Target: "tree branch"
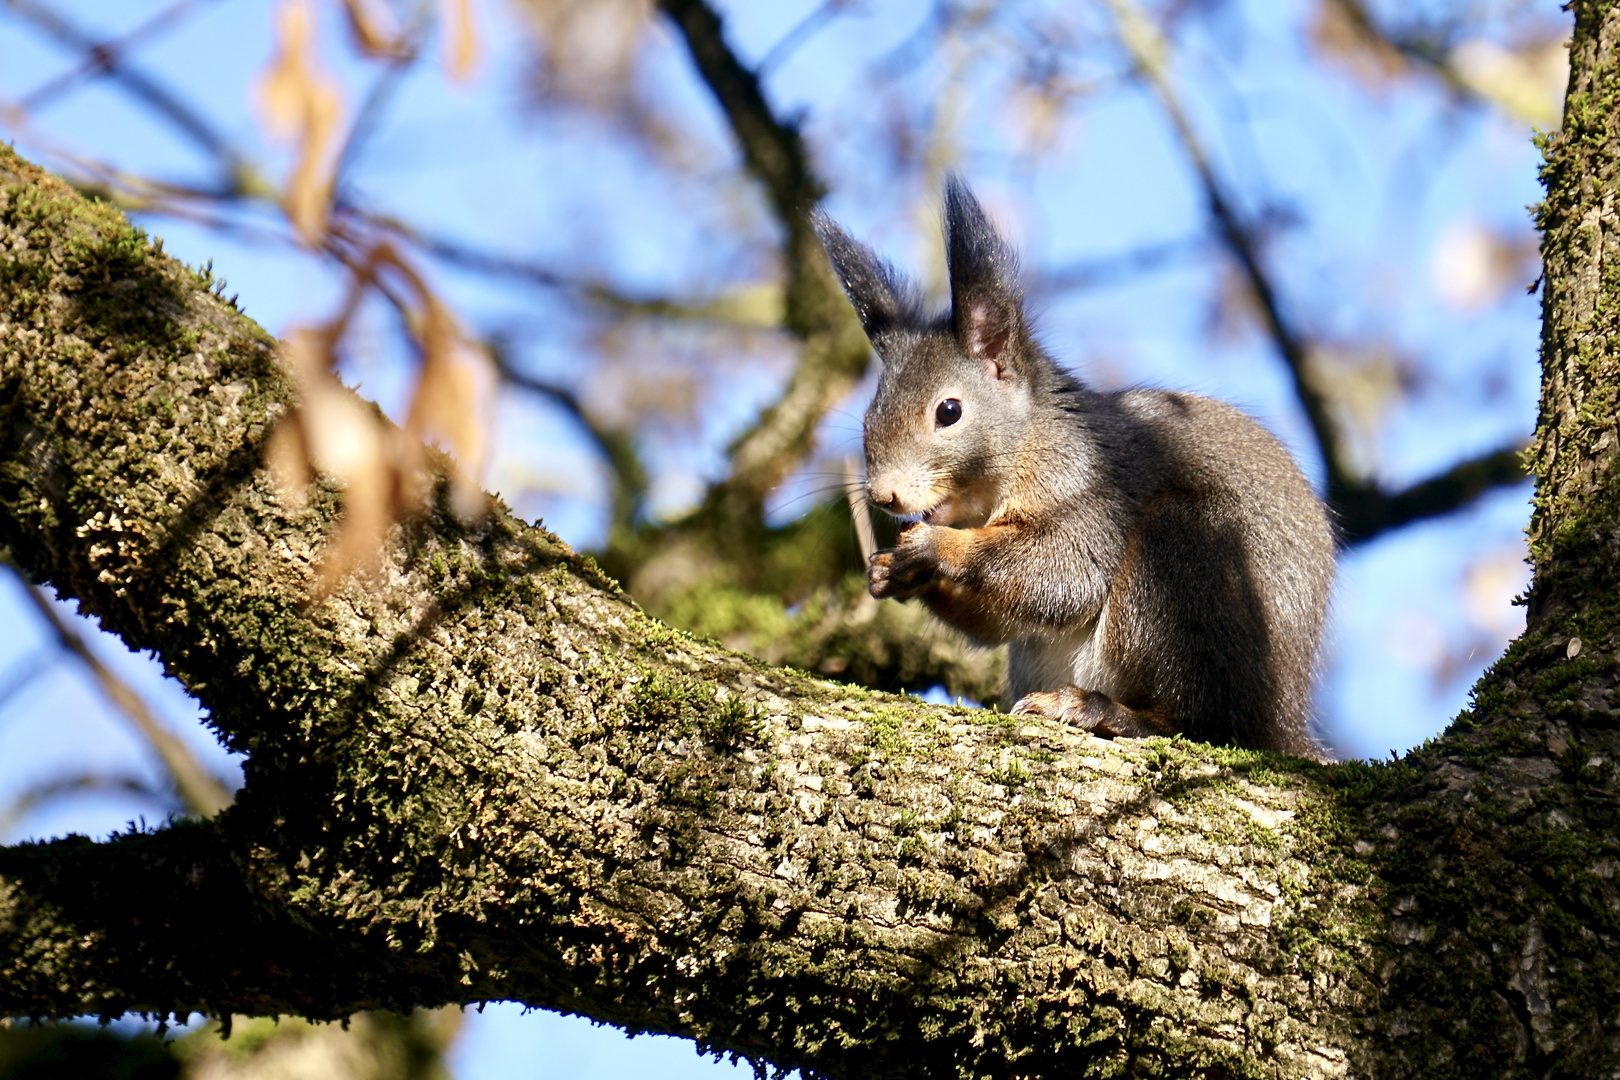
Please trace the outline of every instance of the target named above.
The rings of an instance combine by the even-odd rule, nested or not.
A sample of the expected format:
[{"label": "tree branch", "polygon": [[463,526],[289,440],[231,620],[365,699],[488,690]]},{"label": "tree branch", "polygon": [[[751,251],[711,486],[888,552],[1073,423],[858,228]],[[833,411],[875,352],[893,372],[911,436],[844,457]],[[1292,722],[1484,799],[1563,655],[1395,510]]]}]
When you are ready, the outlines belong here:
[{"label": "tree branch", "polygon": [[1492,95],[1477,79],[1471,78],[1454,63],[1442,37],[1417,33],[1403,33],[1390,30],[1378,20],[1361,0],[1323,0],[1324,7],[1331,7],[1347,30],[1361,39],[1363,47],[1376,51],[1400,65],[1425,70],[1438,79],[1457,99],[1485,104],[1498,109],[1515,110],[1500,97]]},{"label": "tree branch", "polygon": [[189,811],[202,816],[210,816],[229,806],[232,800],[228,790],[155,715],[141,696],[97,657],[77,629],[65,620],[39,588],[25,584],[24,591],[53,634],[60,647],[78,659],[88,670],[105,696],[132,725],[142,740],[152,748],[173,780],[178,794]]},{"label": "tree branch", "polygon": [[250,182],[251,170],[247,161],[234,148],[227,137],[204,116],[156,79],[122,60],[116,50],[110,49],[92,33],[80,27],[58,11],[34,0],[4,0],[7,9],[68,48],[84,53],[87,59],[139,101],[147,105],[214,160],[222,175],[220,194],[238,193],[260,186]]},{"label": "tree branch", "polygon": [[11,699],[23,691],[38,677],[50,670],[55,658],[60,655],[56,647],[47,647],[45,656],[30,653],[15,663],[0,675],[0,710],[9,704]]},{"label": "tree branch", "polygon": [[1510,446],[1458,464],[1441,473],[1399,492],[1386,494],[1369,485],[1341,493],[1339,502],[1335,506],[1340,542],[1345,547],[1355,547],[1387,532],[1418,521],[1446,515],[1469,505],[1490,490],[1520,483],[1527,479],[1523,446]]},{"label": "tree branch", "polygon": [[1195,237],[1151,243],[1133,250],[1079,260],[1047,270],[1031,283],[1030,292],[1041,297],[1067,291],[1112,286],[1128,281],[1131,277],[1156,271],[1166,266],[1194,259],[1211,251],[1211,246],[1206,238]]},{"label": "tree branch", "polygon": [[133,774],[77,772],[55,777],[29,787],[5,805],[0,805],[0,836],[5,836],[29,813],[55,800],[92,792],[114,792],[139,797],[159,806],[167,813],[176,809],[173,793],[155,788],[143,779]]},{"label": "tree branch", "polygon": [[[174,1],[119,38],[100,41],[88,49],[84,58],[78,66],[43,83],[17,100],[16,106],[25,111],[34,111],[71,90],[81,83],[107,72],[113,60],[142,42],[169,29],[195,8],[210,0],[172,0]],[[66,43],[82,48],[87,35],[59,23],[60,16],[48,10],[44,13],[52,18],[49,24],[42,24],[35,15],[42,10],[33,5],[11,5],[28,19]]]},{"label": "tree branch", "polygon": [[1217,175],[1202,142],[1182,106],[1167,73],[1168,43],[1150,20],[1131,0],[1108,0],[1120,27],[1119,38],[1154,90],[1198,178],[1218,234],[1247,280],[1269,335],[1291,377],[1293,388],[1318,443],[1327,471],[1330,504],[1335,493],[1359,483],[1346,471],[1337,430],[1326,399],[1310,380],[1307,344],[1284,316],[1276,290],[1262,266],[1256,242]]},{"label": "tree branch", "polygon": [[868,595],[865,574],[851,574],[838,587],[819,590],[791,606],[777,597],[715,582],[667,600],[662,614],[674,624],[771,663],[784,665],[862,686],[889,691],[922,691],[942,685],[950,696],[977,702],[995,702],[1004,688],[1005,651],[976,647],[930,614],[921,603],[879,604]]},{"label": "tree branch", "polygon": [[509,350],[497,341],[489,350],[498,374],[509,384],[543,397],[564,410],[593,442],[611,470],[614,478],[611,527],[614,534],[627,533],[633,528],[647,490],[648,481],[632,436],[628,432],[607,427],[590,415],[573,391],[535,378],[514,368]]},{"label": "tree branch", "polygon": [[[710,321],[754,326],[775,325],[777,320],[764,314],[776,305],[732,297],[685,298],[627,293],[600,279],[569,275],[544,264],[482,249],[453,238],[420,231],[402,222],[365,213],[352,207],[343,208],[359,214],[369,223],[393,231],[439,261],[458,268],[493,277],[522,282],[541,289],[564,292],[599,307],[613,316],[690,321]],[[743,297],[756,287],[745,287]]]},{"label": "tree branch", "polygon": [[[1570,48],[1570,78],[1562,127],[1539,141],[1545,158],[1540,176],[1549,194],[1535,209],[1543,263],[1542,392],[1534,439],[1524,458],[1534,469],[1537,485],[1529,535],[1532,560],[1537,569],[1528,593],[1527,632],[1594,640],[1606,605],[1620,593],[1620,531],[1611,524],[1620,513],[1615,494],[1620,488],[1620,434],[1615,415],[1615,387],[1620,377],[1614,349],[1620,341],[1620,316],[1612,271],[1616,226],[1606,209],[1615,197],[1614,177],[1620,166],[1620,115],[1609,95],[1620,80],[1620,65],[1610,44],[1620,33],[1620,12],[1614,4],[1585,0],[1575,3],[1575,32]],[[1614,707],[1614,692],[1607,689],[1599,699]]]}]

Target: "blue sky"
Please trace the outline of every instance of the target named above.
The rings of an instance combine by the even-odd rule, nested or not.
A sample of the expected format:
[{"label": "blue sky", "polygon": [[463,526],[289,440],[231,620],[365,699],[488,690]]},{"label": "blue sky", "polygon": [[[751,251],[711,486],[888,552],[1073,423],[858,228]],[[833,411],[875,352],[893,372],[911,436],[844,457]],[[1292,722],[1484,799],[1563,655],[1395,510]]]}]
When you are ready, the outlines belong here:
[{"label": "blue sky", "polygon": [[[1475,311],[1448,304],[1435,269],[1446,238],[1476,223],[1528,238],[1537,159],[1528,126],[1487,107],[1461,107],[1423,80],[1371,94],[1306,46],[1302,4],[1254,0],[1191,25],[1175,73],[1212,155],[1255,215],[1269,209],[1287,220],[1267,251],[1291,312],[1322,337],[1382,343],[1408,391],[1368,427],[1375,476],[1404,484],[1532,430],[1539,300],[1518,289]],[[586,266],[630,290],[685,292],[753,281],[768,273],[769,216],[747,184],[715,187],[735,157],[725,127],[663,27],[646,41],[646,81],[700,163],[674,178],[587,117],[528,108],[526,42],[505,5],[479,4],[488,59],[465,88],[430,70],[408,80],[353,177],[365,199],[412,222],[538,262]],[[778,111],[800,111],[836,217],[919,275],[937,255],[934,194],[919,171],[896,168],[882,148],[892,113],[950,103],[956,117],[940,141],[1038,271],[1206,234],[1200,195],[1156,103],[1115,76],[1105,53],[1080,66],[1102,86],[1039,154],[1020,151],[995,53],[961,75],[936,56],[882,82],[871,67],[918,31],[927,3],[858,4],[771,69],[765,88]],[[1522,561],[1528,487],[1497,492],[1465,514],[1407,529],[1343,558],[1318,706],[1328,738],[1347,755],[1380,757],[1433,736],[1466,704],[1468,686],[1523,621],[1509,601],[1526,579]],[[1047,343],[1097,385],[1168,384],[1230,399],[1268,423],[1318,481],[1322,474],[1280,364],[1255,332],[1210,333],[1221,255],[1208,246],[1155,272],[1036,300]],[[158,778],[149,756],[66,658],[55,659],[12,583],[0,590],[0,695],[0,767],[0,801],[47,777],[89,768]],[[581,1022],[496,1005],[471,1019],[455,1058],[458,1077],[613,1077],[653,1071],[674,1077],[720,1070],[677,1040],[635,1039]],[[265,142],[251,109],[250,80],[270,55],[270,0],[212,0],[135,54],[138,62],[189,98],[274,175],[285,166],[286,151]],[[604,535],[603,468],[564,416],[515,395],[499,407],[498,453],[485,478],[518,508],[586,548]],[[207,162],[172,129],[103,84],[89,83],[6,133],[30,156],[81,155],[167,178],[207,177]],[[173,253],[197,265],[211,259],[247,312],[275,333],[330,311],[337,278],[295,247],[166,217],[145,221]],[[776,390],[790,353],[780,340],[761,339],[756,357],[728,357],[690,425],[652,430],[643,448],[654,469],[654,507],[669,513],[691,500],[722,465],[724,444]],[[523,362],[538,370],[576,378],[593,328],[562,298],[433,266],[432,279],[471,325],[513,333]],[[198,723],[196,706],[154,664],[104,636],[95,644],[222,773],[237,768]],[[123,795],[60,801],[29,814],[3,839],[107,831],[157,808]],[[72,64],[72,58],[11,18],[0,16],[0,101],[11,101]],[[760,58],[816,4],[726,2],[730,40],[745,58]],[[410,381],[378,316],[346,373],[387,407],[399,409]],[[60,5],[107,34],[142,21],[156,3]],[[328,17],[326,55],[355,98],[374,70],[350,56]],[[854,453],[859,394],[825,424],[823,443]],[[778,499],[792,513],[804,477]]]}]

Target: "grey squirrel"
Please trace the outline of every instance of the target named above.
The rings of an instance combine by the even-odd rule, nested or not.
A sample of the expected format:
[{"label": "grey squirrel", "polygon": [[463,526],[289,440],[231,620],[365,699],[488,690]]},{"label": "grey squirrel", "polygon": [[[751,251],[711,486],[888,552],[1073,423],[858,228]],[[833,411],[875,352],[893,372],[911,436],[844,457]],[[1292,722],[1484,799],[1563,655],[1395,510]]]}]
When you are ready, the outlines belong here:
[{"label": "grey squirrel", "polygon": [[1259,424],[1229,405],[1194,394],[1155,389],[1093,392],[1060,366],[1034,339],[1023,306],[1016,259],[967,188],[953,176],[946,184],[945,231],[951,300],[948,312],[933,316],[893,267],[819,213],[814,225],[883,367],[864,425],[868,497],[889,514],[910,519],[893,548],[870,556],[869,589],[875,598],[920,598],[944,621],[986,644],[1009,643],[1008,696],[1014,711],[1058,718],[1105,736],[1137,737],[1178,732],[1197,740],[1320,757],[1307,728],[1311,684],[1334,575],[1334,540],[1325,509],[1285,448]]}]

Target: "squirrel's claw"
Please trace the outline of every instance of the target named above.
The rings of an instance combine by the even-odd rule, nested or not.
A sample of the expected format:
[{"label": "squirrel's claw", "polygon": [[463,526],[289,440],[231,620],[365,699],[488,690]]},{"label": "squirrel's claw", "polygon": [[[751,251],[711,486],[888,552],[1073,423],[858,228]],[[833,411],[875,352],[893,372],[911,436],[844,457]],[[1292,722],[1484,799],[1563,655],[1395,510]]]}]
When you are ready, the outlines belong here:
[{"label": "squirrel's claw", "polygon": [[868,567],[869,592],[875,599],[905,599],[918,595],[931,584],[934,574],[933,566],[923,560],[908,558],[891,548],[873,553],[869,560]]},{"label": "squirrel's claw", "polygon": [[1015,715],[1037,715],[1061,721],[1102,737],[1122,737],[1143,738],[1169,734],[1174,730],[1155,714],[1120,705],[1105,694],[1069,685],[1050,692],[1037,692],[1027,695],[1014,704],[1010,712]]},{"label": "squirrel's claw", "polygon": [[1012,715],[1035,715],[1068,722],[1070,712],[1077,713],[1084,704],[1087,693],[1072,686],[1066,686],[1056,691],[1031,693],[1018,700],[1011,709]]}]

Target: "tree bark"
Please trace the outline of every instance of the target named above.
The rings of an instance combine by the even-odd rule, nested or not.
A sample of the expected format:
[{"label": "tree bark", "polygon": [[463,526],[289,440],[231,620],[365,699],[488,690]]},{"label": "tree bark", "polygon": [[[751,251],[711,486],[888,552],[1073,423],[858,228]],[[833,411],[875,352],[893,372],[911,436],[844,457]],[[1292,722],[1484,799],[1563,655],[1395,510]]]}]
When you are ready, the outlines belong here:
[{"label": "tree bark", "polygon": [[121,219],[0,148],[0,539],[14,561],[136,648],[153,650],[205,707],[219,737],[247,754],[246,787],[219,817],[93,842],[78,838],[0,848],[0,1013],[41,1018],[126,1011],[340,1017],[357,1010],[515,999],[830,1076],[1595,1076],[1620,1070],[1617,1018],[1616,640],[1615,311],[1616,66],[1620,18],[1609,4],[1577,4],[1568,120],[1547,146],[1545,394],[1533,458],[1538,476],[1530,625],[1446,736],[1393,763],[1329,765],[1176,741],[1102,741],[1045,721],[923,705],[757,663],[653,622],[588,561],[499,508],[475,526],[459,522],[443,497],[427,516],[394,529],[381,568],[319,603],[306,599],[341,502],[329,487],[302,509],[283,503],[260,462],[262,443],[292,397],[271,339]]}]

